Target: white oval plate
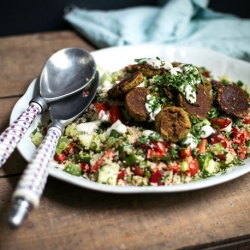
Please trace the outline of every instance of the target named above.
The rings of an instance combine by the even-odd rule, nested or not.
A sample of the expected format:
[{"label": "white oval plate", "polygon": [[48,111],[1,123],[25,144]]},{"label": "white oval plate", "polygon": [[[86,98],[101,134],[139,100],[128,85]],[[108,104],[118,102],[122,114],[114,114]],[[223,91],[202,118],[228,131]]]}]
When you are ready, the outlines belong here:
[{"label": "white oval plate", "polygon": [[[96,61],[97,65],[111,72],[116,71],[129,64],[134,63],[134,58],[153,57],[159,57],[164,60],[172,62],[177,61],[187,63],[191,63],[197,66],[203,66],[212,71],[213,76],[220,76],[227,75],[234,81],[242,81],[250,86],[250,64],[246,62],[231,58],[214,51],[199,48],[183,47],[175,47],[163,45],[140,45],[136,46],[115,47],[99,50],[92,53]],[[125,186],[112,186],[96,183],[79,177],[73,176],[59,169],[55,168],[55,164],[51,162],[49,170],[50,175],[64,181],[83,187],[103,192],[118,193],[149,193],[172,192],[178,192],[194,190],[208,187],[226,182],[242,176],[250,171],[250,159],[247,159],[244,165],[238,167],[227,173],[191,183],[168,186],[149,186],[145,187]],[[29,135],[36,127],[38,122],[43,120],[48,114],[43,114],[38,116],[18,146],[18,149],[23,157],[29,162],[35,153],[35,147],[31,142]],[[29,102],[34,96],[38,95],[38,85],[35,79],[30,85],[23,97],[17,102],[13,109],[10,120],[11,124],[28,106]]]}]

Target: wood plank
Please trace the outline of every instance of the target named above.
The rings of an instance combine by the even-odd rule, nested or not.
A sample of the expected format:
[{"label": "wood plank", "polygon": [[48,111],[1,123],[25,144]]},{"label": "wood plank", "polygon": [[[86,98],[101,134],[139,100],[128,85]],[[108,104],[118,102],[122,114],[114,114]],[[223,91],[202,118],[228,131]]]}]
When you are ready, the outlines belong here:
[{"label": "wood plank", "polygon": [[0,229],[0,249],[87,249],[91,250],[106,249],[195,249],[210,247],[214,249],[228,249],[223,247],[234,241],[244,242],[243,247],[249,246],[250,210],[250,174],[221,185],[198,191],[169,194],[141,194],[125,195],[101,193],[85,189],[65,183],[51,177],[49,179],[39,208],[31,213],[18,230],[11,230],[7,225],[7,216],[13,189],[18,181],[18,177],[6,178],[0,178]]},{"label": "wood plank", "polygon": [[[0,171],[0,177],[19,174],[22,172],[25,167],[27,163],[19,153],[17,149],[14,152],[3,166],[1,170]],[[0,99],[0,105],[1,109],[0,114],[0,133],[2,133],[9,125],[9,121],[11,113],[12,110],[16,102],[18,101],[19,97],[14,97],[12,98],[6,98]]]},{"label": "wood plank", "polygon": [[14,97],[12,98],[6,98],[0,99],[0,133],[6,129],[9,125],[10,116],[13,108],[16,103],[19,99],[21,97]]},{"label": "wood plank", "polygon": [[0,38],[0,70],[1,68],[0,76],[1,88],[0,97],[13,96],[22,95],[25,91],[32,80],[39,75],[42,67],[49,57],[58,50],[68,47],[80,47],[92,52],[95,49],[85,41],[73,31],[64,31],[62,32],[50,32],[21,36],[16,36]]}]

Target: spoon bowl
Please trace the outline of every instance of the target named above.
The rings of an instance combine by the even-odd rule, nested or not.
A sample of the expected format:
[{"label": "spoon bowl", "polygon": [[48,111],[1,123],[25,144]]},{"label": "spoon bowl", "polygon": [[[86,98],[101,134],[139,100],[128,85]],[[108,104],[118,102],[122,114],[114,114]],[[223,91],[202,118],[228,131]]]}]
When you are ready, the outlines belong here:
[{"label": "spoon bowl", "polygon": [[40,77],[40,95],[45,99],[47,103],[50,102],[61,99],[73,94],[86,87],[95,75],[96,71],[96,65],[94,60],[91,54],[85,50],[78,48],[67,48],[59,51],[52,55],[45,64],[42,70]]}]

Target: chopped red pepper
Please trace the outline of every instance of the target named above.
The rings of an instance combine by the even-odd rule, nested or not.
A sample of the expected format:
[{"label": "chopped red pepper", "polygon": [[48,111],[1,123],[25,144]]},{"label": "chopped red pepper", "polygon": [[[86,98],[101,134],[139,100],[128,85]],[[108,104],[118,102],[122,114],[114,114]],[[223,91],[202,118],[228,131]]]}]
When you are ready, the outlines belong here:
[{"label": "chopped red pepper", "polygon": [[63,151],[61,154],[55,155],[54,160],[58,162],[59,163],[65,163],[66,157],[67,159],[67,153],[66,155]]},{"label": "chopped red pepper", "polygon": [[198,149],[197,152],[199,154],[204,154],[206,152],[207,140],[208,139],[204,138],[200,140],[202,141],[198,144],[197,149]]},{"label": "chopped red pepper", "polygon": [[150,178],[150,182],[155,183],[157,183],[157,185],[164,185],[164,184],[161,179],[163,175],[162,174],[161,172],[157,170],[156,172],[152,174]]},{"label": "chopped red pepper", "polygon": [[186,158],[187,157],[191,156],[192,152],[191,147],[189,144],[185,149],[181,149],[178,153],[179,157],[182,159]]},{"label": "chopped red pepper", "polygon": [[96,113],[99,114],[99,112],[103,110],[104,111],[106,111],[106,108],[103,104],[96,102],[92,104],[94,105],[96,109]]},{"label": "chopped red pepper", "polygon": [[132,172],[136,175],[143,177],[145,175],[143,170],[139,167],[138,166],[134,166],[133,168],[132,166]]},{"label": "chopped red pepper", "polygon": [[124,180],[125,175],[125,171],[123,170],[121,170],[118,174],[117,179],[121,179]]},{"label": "chopped red pepper", "polygon": [[81,169],[83,173],[90,173],[91,168],[90,168],[89,164],[83,162],[82,164],[81,162]]},{"label": "chopped red pepper", "polygon": [[113,106],[110,110],[110,120],[111,124],[115,123],[118,119],[121,121],[122,121],[121,114],[117,106]]}]

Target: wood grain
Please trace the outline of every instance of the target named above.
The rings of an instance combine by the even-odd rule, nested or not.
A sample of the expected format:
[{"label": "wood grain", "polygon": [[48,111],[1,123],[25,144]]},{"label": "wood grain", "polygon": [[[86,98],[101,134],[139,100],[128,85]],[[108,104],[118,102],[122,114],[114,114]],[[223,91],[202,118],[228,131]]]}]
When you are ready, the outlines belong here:
[{"label": "wood grain", "polygon": [[6,129],[9,125],[10,116],[13,108],[16,102],[18,101],[19,97],[15,97],[11,98],[5,98],[1,99],[0,97],[0,133]]},{"label": "wood grain", "polygon": [[81,47],[93,52],[94,48],[75,33],[71,31],[64,31],[62,32],[50,32],[21,36],[6,37],[0,39],[0,80],[1,86],[0,97],[13,96],[18,96],[23,94],[33,79],[39,75],[44,64],[52,54],[61,49],[68,47]]},{"label": "wood grain", "polygon": [[8,228],[6,219],[10,202],[10,195],[17,182],[18,177],[6,178],[0,178],[1,191],[0,210],[1,214],[0,221],[0,242],[1,249],[87,249],[91,250],[102,249],[196,249],[222,245],[234,240],[244,240],[249,238],[250,219],[249,215],[250,207],[250,188],[249,184],[250,174],[226,184],[202,190],[184,193],[168,194],[146,194],[122,195],[101,193],[77,187],[49,177],[49,179],[39,208],[31,213],[19,230],[12,230]]}]

